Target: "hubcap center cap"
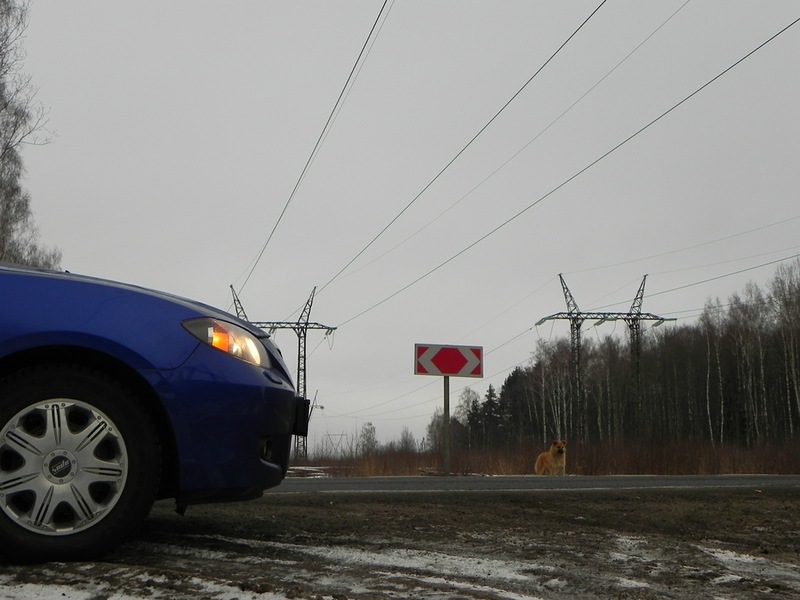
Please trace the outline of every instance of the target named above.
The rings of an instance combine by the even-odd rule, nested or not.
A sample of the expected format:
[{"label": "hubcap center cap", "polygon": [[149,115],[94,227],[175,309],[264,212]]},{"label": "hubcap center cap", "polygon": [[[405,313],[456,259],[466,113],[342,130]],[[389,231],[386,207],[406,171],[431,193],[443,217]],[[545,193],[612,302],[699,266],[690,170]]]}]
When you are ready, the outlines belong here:
[{"label": "hubcap center cap", "polygon": [[50,453],[43,462],[42,470],[45,477],[53,483],[67,483],[75,477],[78,465],[76,457],[69,451],[60,449]]}]

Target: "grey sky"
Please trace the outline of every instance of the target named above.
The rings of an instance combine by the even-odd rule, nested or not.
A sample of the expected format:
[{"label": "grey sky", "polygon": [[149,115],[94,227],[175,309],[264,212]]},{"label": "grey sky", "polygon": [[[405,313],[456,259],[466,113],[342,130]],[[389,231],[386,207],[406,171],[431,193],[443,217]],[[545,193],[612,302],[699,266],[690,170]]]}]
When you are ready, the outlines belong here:
[{"label": "grey sky", "polygon": [[[645,273],[649,274],[643,310],[692,322],[708,298],[726,299],[751,280],[762,285],[774,275],[777,261],[800,253],[800,168],[800,24],[784,33],[596,164],[597,160],[800,17],[797,1],[608,1],[438,179],[433,179],[522,87],[601,2],[465,1],[389,1],[341,108],[265,251],[252,268],[287,201],[383,5],[381,0],[337,2],[33,2],[26,44],[26,67],[49,114],[52,143],[26,149],[27,184],[43,243],[63,250],[63,268],[161,289],[227,308],[233,283],[251,320],[294,319],[315,285],[319,287],[310,320],[340,326],[333,339],[309,332],[308,390],[325,408],[314,413],[309,440],[318,445],[372,421],[381,440],[396,438],[404,425],[419,439],[442,397],[441,379],[412,374],[415,342],[483,345],[485,379],[452,379],[452,406],[466,384],[483,396],[490,382],[498,388],[514,366],[526,363],[538,340],[566,335],[566,322],[533,326],[539,318],[566,308],[557,275],[562,272],[582,310],[627,310]],[[294,366],[298,340],[292,331],[281,331],[276,339]],[[411,206],[337,278],[330,280],[413,200]],[[584,335],[626,334],[623,325],[605,324],[595,332],[587,323]]]}]

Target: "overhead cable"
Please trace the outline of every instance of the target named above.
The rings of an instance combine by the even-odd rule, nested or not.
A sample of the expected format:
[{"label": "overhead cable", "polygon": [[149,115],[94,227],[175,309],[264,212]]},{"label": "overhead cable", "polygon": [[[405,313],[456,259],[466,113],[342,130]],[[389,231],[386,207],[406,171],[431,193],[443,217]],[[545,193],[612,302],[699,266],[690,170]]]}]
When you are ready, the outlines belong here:
[{"label": "overhead cable", "polygon": [[340,326],[347,324],[380,306],[423,280],[493,235],[593,167],[633,139],[682,105],[785,32],[800,21],[799,17],[765,41],[667,110],[581,169],[542,196],[452,256],[401,288],[383,299],[346,320],[342,322]]},{"label": "overhead cable", "polygon": [[341,275],[397,221],[441,176],[477,139],[522,92],[589,21],[608,0],[603,0],[581,24],[537,70],[522,86],[466,144],[400,212],[394,217],[346,264],[327,282],[319,288],[318,293],[320,293]]},{"label": "overhead cable", "polygon": [[573,274],[610,268],[646,261],[687,251],[714,244],[783,224],[800,219],[800,214],[792,217],[786,218],[775,222],[707,241],[698,243],[693,245],[660,253],[607,265],[592,267],[571,271]]},{"label": "overhead cable", "polygon": [[480,188],[520,155],[543,135],[548,131],[609,77],[664,27],[691,1],[687,0],[662,22],[610,70],[556,117],[552,120],[524,145],[504,161],[475,186],[431,220],[411,234],[369,262],[350,272],[352,274],[378,261],[405,244],[417,235],[432,225],[459,204]]},{"label": "overhead cable", "polygon": [[800,254],[794,254],[794,255],[753,266],[702,280],[653,293],[648,293],[649,297],[657,296],[692,287],[736,275],[768,266],[777,264],[799,258]]},{"label": "overhead cable", "polygon": [[260,250],[239,290],[240,291],[246,286],[276,231],[319,149],[334,116],[339,108],[346,91],[350,85],[358,66],[362,59],[387,4],[388,0],[384,0],[382,7],[368,35],[327,120],[308,158],[294,187],[268,237]]}]

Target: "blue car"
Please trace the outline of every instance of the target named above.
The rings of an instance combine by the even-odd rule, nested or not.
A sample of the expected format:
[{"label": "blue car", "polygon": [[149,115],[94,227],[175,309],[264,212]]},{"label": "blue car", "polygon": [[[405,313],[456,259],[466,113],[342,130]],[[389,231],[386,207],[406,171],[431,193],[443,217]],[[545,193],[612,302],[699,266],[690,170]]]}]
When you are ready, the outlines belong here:
[{"label": "blue car", "polygon": [[308,400],[298,396],[279,350],[264,331],[228,313],[194,301],[140,287],[75,274],[0,264],[0,553],[15,561],[82,560],[98,557],[125,540],[145,518],[156,499],[175,498],[179,513],[191,504],[252,499],[281,482],[287,471],[293,435],[308,435]]}]

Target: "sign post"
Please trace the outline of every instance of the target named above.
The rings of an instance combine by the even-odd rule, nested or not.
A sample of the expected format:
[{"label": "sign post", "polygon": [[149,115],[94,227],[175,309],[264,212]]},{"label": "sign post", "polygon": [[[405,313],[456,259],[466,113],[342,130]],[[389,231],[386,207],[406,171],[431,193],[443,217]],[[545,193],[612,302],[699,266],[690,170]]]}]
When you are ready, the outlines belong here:
[{"label": "sign post", "polygon": [[444,388],[443,423],[442,422],[443,470],[445,475],[449,475],[451,471],[451,452],[450,435],[451,431],[450,422],[449,397],[450,393],[449,386],[449,376],[443,376]]},{"label": "sign post", "polygon": [[483,377],[483,347],[475,346],[456,346],[425,344],[415,344],[415,374],[442,376],[444,383],[444,403],[442,432],[443,454],[443,470],[446,475],[450,475],[450,435],[449,380],[450,376],[473,377]]}]

